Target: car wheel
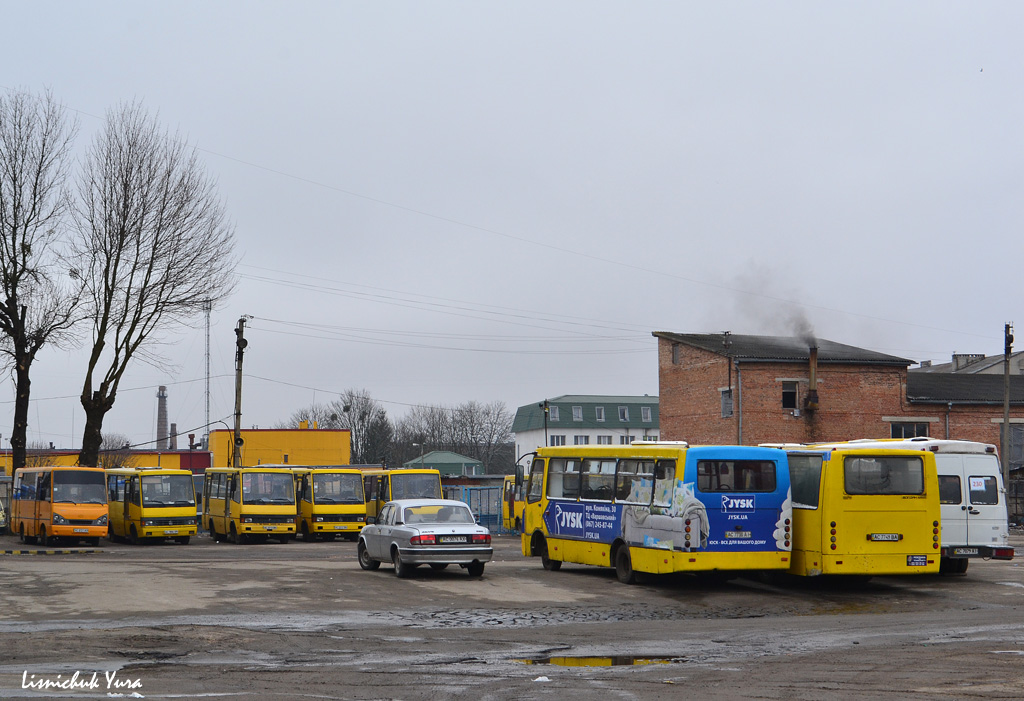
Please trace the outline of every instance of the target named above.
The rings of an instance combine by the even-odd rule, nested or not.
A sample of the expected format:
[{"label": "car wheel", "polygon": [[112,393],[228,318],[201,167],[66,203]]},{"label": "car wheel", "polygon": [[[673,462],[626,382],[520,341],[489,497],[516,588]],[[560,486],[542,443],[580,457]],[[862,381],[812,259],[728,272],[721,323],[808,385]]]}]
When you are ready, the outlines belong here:
[{"label": "car wheel", "polygon": [[377,570],[380,566],[380,562],[370,557],[363,541],[359,541],[357,549],[358,560],[361,568],[365,570]]},{"label": "car wheel", "polygon": [[563,562],[559,560],[554,560],[549,557],[548,548],[545,538],[540,540],[540,553],[543,569],[550,571],[555,571],[559,570]]},{"label": "car wheel", "polygon": [[630,553],[628,546],[623,546],[616,552],[615,564],[616,574],[619,581],[625,584],[634,584],[636,581],[636,576],[632,566]]},{"label": "car wheel", "polygon": [[467,566],[469,576],[474,577],[479,577],[483,574],[485,567],[485,563],[477,561],[474,561]]},{"label": "car wheel", "polygon": [[399,549],[396,547],[393,553],[393,560],[396,576],[400,578],[408,578],[411,574],[413,567],[405,562],[403,560]]}]

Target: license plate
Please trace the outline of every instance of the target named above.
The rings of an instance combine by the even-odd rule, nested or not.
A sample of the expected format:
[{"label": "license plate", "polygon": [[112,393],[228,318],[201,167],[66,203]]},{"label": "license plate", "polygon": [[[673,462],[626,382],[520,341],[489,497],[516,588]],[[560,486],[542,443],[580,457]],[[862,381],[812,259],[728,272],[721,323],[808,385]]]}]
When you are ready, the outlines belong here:
[{"label": "license plate", "polygon": [[927,556],[923,555],[908,555],[907,558],[907,566],[927,566]]},{"label": "license plate", "polygon": [[74,528],[73,531],[75,533],[87,533],[89,532],[87,528]]},{"label": "license plate", "polygon": [[445,543],[467,543],[467,536],[440,536],[440,542]]},{"label": "license plate", "polygon": [[276,527],[272,526],[265,526],[265,530],[268,531],[274,531]]},{"label": "license plate", "polygon": [[873,533],[868,537],[872,541],[896,542],[901,540],[900,534],[892,533]]},{"label": "license plate", "polygon": [[725,538],[749,539],[752,537],[752,533],[749,531],[725,531]]},{"label": "license plate", "polygon": [[978,548],[968,547],[959,547],[953,549],[953,554],[960,555],[978,555]]},{"label": "license plate", "polygon": [[343,525],[336,524],[334,527],[336,530],[341,530],[347,528],[347,526]]},{"label": "license plate", "polygon": [[179,531],[177,530],[165,530],[164,533],[166,535],[175,535],[179,533]]}]

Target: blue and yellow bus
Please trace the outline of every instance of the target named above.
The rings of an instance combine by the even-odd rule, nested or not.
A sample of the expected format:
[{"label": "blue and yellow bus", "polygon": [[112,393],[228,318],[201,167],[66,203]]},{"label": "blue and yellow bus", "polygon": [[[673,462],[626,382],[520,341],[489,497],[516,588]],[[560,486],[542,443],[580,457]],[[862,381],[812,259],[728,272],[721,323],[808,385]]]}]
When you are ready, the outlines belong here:
[{"label": "blue and yellow bus", "polygon": [[534,455],[528,479],[523,520],[522,551],[525,556],[539,556],[545,569],[556,570],[565,562],[614,567],[620,582],[635,583],[637,573],[669,573],[682,572],[730,574],[747,570],[787,570],[790,566],[792,515],[787,453],[769,448],[734,446],[690,446],[686,443],[645,442],[615,446],[572,446],[540,448]]}]

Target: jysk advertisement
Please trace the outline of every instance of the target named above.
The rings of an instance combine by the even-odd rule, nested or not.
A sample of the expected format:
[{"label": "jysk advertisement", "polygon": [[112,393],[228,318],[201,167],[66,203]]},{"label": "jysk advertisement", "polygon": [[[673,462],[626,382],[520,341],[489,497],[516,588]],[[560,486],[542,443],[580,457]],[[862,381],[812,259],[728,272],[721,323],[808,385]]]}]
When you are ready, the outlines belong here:
[{"label": "jysk advertisement", "polygon": [[566,501],[552,501],[544,515],[548,533],[554,536],[597,541],[611,543],[621,532],[621,507],[614,504]]}]

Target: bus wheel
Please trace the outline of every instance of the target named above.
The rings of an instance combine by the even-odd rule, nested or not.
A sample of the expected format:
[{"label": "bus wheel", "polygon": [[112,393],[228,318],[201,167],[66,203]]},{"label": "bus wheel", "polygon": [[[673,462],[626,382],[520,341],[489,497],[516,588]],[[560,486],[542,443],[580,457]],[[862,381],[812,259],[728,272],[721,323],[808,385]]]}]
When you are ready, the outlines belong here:
[{"label": "bus wheel", "polygon": [[563,562],[559,560],[554,560],[550,558],[546,541],[543,537],[541,537],[538,544],[538,548],[544,570],[555,571],[559,570]]},{"label": "bus wheel", "polygon": [[309,530],[307,523],[303,520],[300,526],[301,535],[304,542],[315,542],[316,538],[315,534],[312,534]]},{"label": "bus wheel", "polygon": [[134,525],[131,525],[129,533],[129,542],[134,545],[140,545],[140,540],[137,531]]},{"label": "bus wheel", "polygon": [[90,546],[95,547],[99,546],[100,539],[101,538],[97,537],[84,538],[85,543]]},{"label": "bus wheel", "polygon": [[514,531],[516,532],[520,532],[522,531],[521,526],[521,522],[520,520],[517,516],[514,521]]},{"label": "bus wheel", "polygon": [[232,522],[229,529],[228,540],[233,543],[237,544],[241,544],[242,540],[239,536],[235,527]]},{"label": "bus wheel", "polygon": [[622,546],[616,551],[615,564],[616,575],[619,581],[625,584],[636,584],[636,575],[632,567],[631,558],[628,546]]},{"label": "bus wheel", "polygon": [[188,545],[190,541],[190,536],[180,536],[175,538],[176,542],[182,545]]},{"label": "bus wheel", "polygon": [[20,538],[22,543],[29,544],[34,544],[37,542],[37,538],[33,536],[27,536],[25,533],[25,527],[23,523],[20,528]]},{"label": "bus wheel", "polygon": [[52,536],[48,536],[44,527],[40,526],[39,541],[42,545],[46,546],[50,546],[55,544],[54,538]]}]

